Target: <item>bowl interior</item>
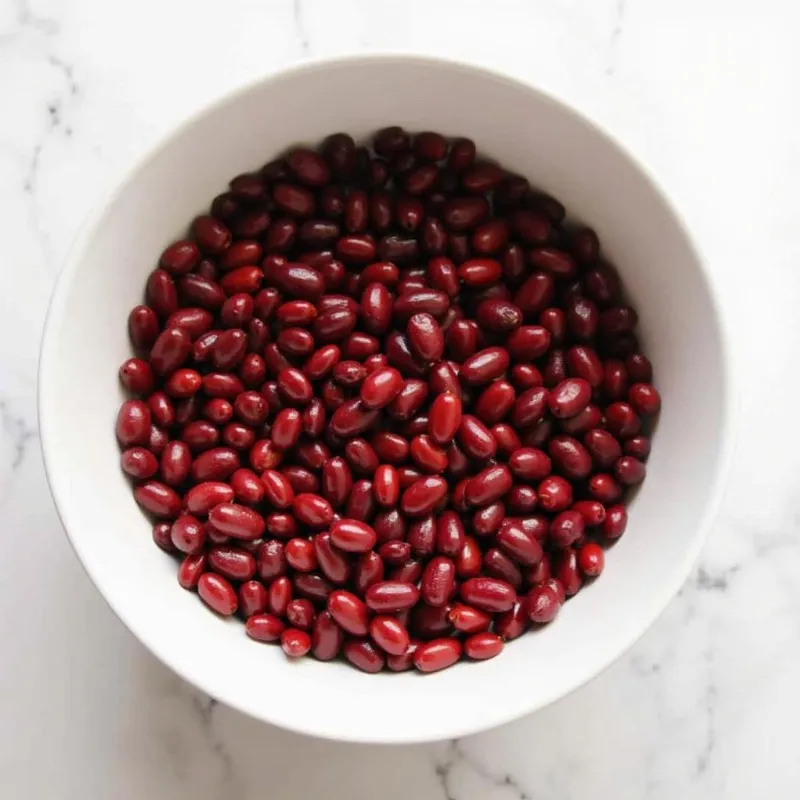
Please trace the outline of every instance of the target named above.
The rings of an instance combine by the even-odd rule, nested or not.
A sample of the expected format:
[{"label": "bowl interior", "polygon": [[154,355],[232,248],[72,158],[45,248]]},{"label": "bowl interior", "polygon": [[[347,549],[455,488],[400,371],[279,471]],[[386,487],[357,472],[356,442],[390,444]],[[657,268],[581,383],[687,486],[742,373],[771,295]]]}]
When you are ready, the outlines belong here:
[{"label": "bowl interior", "polygon": [[[431,60],[387,57],[351,59],[295,69],[243,90],[192,119],[135,170],[83,235],[54,295],[42,358],[40,400],[43,445],[52,489],[69,536],[93,581],[129,628],[165,663],[210,694],[249,714],[292,729],[342,740],[401,742],[449,737],[499,724],[558,698],[600,671],[638,637],[679,587],[700,545],[710,500],[716,495],[727,406],[724,356],[717,311],[696,255],[680,223],[651,182],[609,138],[561,104],[523,85],[468,67]],[[153,546],[149,523],[135,505],[129,484],[120,471],[113,421],[123,397],[117,378],[117,367],[130,353],[126,321],[130,308],[141,300],[145,280],[161,252],[235,175],[258,167],[293,143],[316,143],[326,134],[344,129],[359,138],[388,123],[473,137],[484,154],[497,159],[563,201],[571,214],[591,223],[600,234],[606,256],[617,265],[640,316],[642,336],[664,403],[646,480],[631,509],[628,532],[608,555],[605,575],[565,606],[556,624],[518,640],[494,661],[460,665],[443,673],[366,676],[345,665],[287,661],[279,649],[250,642],[240,622],[218,619],[176,583],[176,562]]]}]

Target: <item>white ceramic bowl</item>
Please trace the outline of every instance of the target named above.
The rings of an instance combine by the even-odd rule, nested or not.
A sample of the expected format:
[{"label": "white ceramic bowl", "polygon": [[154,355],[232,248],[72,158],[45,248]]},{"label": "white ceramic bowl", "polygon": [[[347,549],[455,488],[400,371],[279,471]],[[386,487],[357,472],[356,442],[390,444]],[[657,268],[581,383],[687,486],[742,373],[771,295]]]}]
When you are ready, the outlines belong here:
[{"label": "white ceramic bowl", "polygon": [[[612,662],[644,632],[681,586],[698,552],[720,493],[729,434],[730,375],[720,317],[705,269],[679,217],[649,175],[604,132],[560,102],[530,87],[476,68],[432,59],[386,56],[325,61],[284,71],[235,93],[186,122],[137,165],[84,231],[59,281],[48,318],[40,366],[40,416],[42,444],[52,491],[69,538],[93,582],[125,624],[158,658],[197,687],[249,715],[298,731],[339,740],[378,742],[409,742],[458,736],[491,727],[536,710],[578,687]],[[236,174],[259,167],[293,143],[313,143],[340,129],[362,138],[387,123],[471,136],[483,153],[526,176],[596,228],[608,258],[617,265],[640,316],[642,341],[654,365],[663,408],[645,483],[631,507],[628,532],[609,554],[604,576],[567,604],[554,624],[514,642],[492,662],[460,664],[439,674],[363,674],[342,663],[288,662],[278,647],[260,645],[247,638],[240,621],[219,619],[176,583],[176,562],[152,544],[151,525],[137,507],[121,469],[113,422],[123,396],[117,377],[118,366],[131,353],[125,321],[160,253]]]}]

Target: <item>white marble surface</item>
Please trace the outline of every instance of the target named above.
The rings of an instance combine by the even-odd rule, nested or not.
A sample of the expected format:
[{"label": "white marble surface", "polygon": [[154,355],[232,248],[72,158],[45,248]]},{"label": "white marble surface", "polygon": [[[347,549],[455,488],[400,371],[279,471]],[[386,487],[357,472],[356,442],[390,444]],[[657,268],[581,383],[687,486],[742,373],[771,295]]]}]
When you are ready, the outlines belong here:
[{"label": "white marble surface", "polygon": [[[669,0],[454,0],[229,0],[225,4],[148,0],[125,4],[88,0],[6,0],[0,4],[0,281],[0,526],[3,545],[0,575],[0,798],[94,799],[405,798],[461,800],[520,798],[654,800],[796,796],[800,769],[794,738],[800,703],[800,589],[798,559],[800,436],[785,420],[794,407],[800,327],[800,227],[796,223],[800,152],[797,133],[800,56],[795,44],[800,12],[790,0]],[[738,446],[722,513],[690,582],[644,638],[610,669],[578,692],[533,717],[483,735],[441,745],[395,748],[348,746],[310,740],[256,723],[199,695],[152,658],[122,627],[87,580],[65,540],[47,491],[37,439],[35,404],[37,351],[47,300],[64,255],[82,219],[134,159],[183,116],[231,87],[284,64],[320,54],[387,49],[458,55],[536,80],[597,117],[651,166],[685,212],[713,265],[732,328],[741,393]]]}]

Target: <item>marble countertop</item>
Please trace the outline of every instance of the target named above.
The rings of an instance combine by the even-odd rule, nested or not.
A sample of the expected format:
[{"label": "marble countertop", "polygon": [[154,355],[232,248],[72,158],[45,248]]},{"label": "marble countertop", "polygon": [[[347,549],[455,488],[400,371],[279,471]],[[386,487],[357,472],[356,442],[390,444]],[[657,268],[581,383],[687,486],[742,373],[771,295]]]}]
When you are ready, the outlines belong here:
[{"label": "marble countertop", "polygon": [[[800,510],[798,433],[783,423],[775,436],[765,423],[792,398],[800,333],[800,227],[796,221],[800,155],[797,132],[800,54],[795,45],[800,9],[787,0],[706,0],[540,0],[450,1],[308,0],[107,3],[100,0],[8,0],[0,5],[0,213],[3,247],[0,328],[0,518],[4,545],[0,592],[0,797],[36,800],[322,798],[600,800],[796,797],[800,770],[793,733],[800,706],[800,597],[798,573]],[[713,267],[732,329],[740,389],[737,451],[722,512],[690,581],[641,641],[606,672],[566,699],[510,726],[456,742],[397,748],[342,745],[303,738],[254,722],[197,693],[150,656],[116,619],[88,581],[66,542],[47,490],[37,438],[35,406],[37,351],[48,298],[67,248],[86,214],[137,156],[185,115],[232,87],[282,65],[316,55],[389,49],[458,56],[532,79],[595,116],[650,165],[685,213]]]}]

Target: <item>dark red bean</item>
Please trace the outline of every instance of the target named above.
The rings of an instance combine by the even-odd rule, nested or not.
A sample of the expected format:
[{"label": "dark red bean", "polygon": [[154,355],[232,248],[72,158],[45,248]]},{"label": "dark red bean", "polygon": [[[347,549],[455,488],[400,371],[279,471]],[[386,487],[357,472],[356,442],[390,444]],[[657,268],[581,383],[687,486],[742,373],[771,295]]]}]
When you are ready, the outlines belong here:
[{"label": "dark red bean", "polygon": [[402,390],[404,385],[402,374],[392,367],[385,367],[376,370],[366,377],[361,387],[360,394],[362,403],[367,409],[380,408],[392,402]]},{"label": "dark red bean", "polygon": [[151,420],[151,413],[147,404],[140,400],[128,400],[123,403],[118,412],[116,426],[116,432],[117,438],[121,445],[128,447],[136,445],[147,445],[150,436]]},{"label": "dark red bean", "polygon": [[191,338],[182,328],[167,328],[158,337],[153,344],[150,355],[150,364],[157,375],[161,376],[168,375],[184,363],[191,350]]},{"label": "dark red bean", "polygon": [[529,427],[541,420],[549,405],[551,393],[541,385],[525,391],[517,397],[512,412],[511,421],[515,428],[524,428]]},{"label": "dark red bean", "polygon": [[380,613],[397,613],[413,607],[417,602],[420,596],[419,590],[412,583],[397,581],[379,581],[367,586],[365,597],[366,605],[373,611]]},{"label": "dark red bean", "polygon": [[520,448],[513,453],[509,459],[509,466],[513,474],[520,479],[535,482],[542,480],[550,474],[552,467],[551,461],[547,454],[536,448]]},{"label": "dark red bean", "polygon": [[550,305],[553,299],[555,291],[555,283],[553,278],[550,274],[543,272],[534,272],[520,287],[513,296],[513,303],[526,315],[535,315],[542,311]]},{"label": "dark red bean", "polygon": [[479,386],[490,382],[502,376],[509,366],[509,355],[505,349],[498,347],[489,347],[468,358],[462,365],[459,374],[460,379],[469,386]]},{"label": "dark red bean", "polygon": [[630,388],[628,392],[628,400],[630,404],[637,413],[643,416],[649,416],[657,414],[661,406],[661,399],[657,390],[650,383],[634,383]]},{"label": "dark red bean", "polygon": [[316,568],[317,564],[317,560],[314,546],[312,542],[306,539],[300,538],[292,538],[286,543],[284,553],[286,561],[290,567],[300,572],[310,572]]},{"label": "dark red bean", "polygon": [[146,286],[146,297],[148,305],[162,318],[170,316],[178,308],[178,298],[175,283],[171,275],[163,269],[157,269],[150,274]]},{"label": "dark red bean", "polygon": [[504,641],[497,633],[483,632],[469,636],[464,642],[464,654],[469,658],[476,660],[486,660],[494,657],[500,654],[504,646]]},{"label": "dark red bean", "polygon": [[157,338],[159,333],[159,322],[155,311],[149,307],[140,305],[133,308],[128,319],[128,329],[131,340],[135,348],[145,351],[150,349]]},{"label": "dark red bean", "polygon": [[452,666],[460,659],[462,652],[462,645],[459,640],[450,638],[438,638],[419,646],[414,655],[414,666],[422,672],[434,672]]},{"label": "dark red bean", "polygon": [[493,578],[481,577],[467,579],[460,587],[460,595],[464,602],[477,608],[488,612],[495,613],[507,611],[513,606],[516,595],[513,586],[504,581]]},{"label": "dark red bean", "polygon": [[507,518],[500,525],[496,538],[497,544],[514,559],[522,565],[531,566],[541,561],[543,554],[542,547],[535,538],[527,533],[522,526]]},{"label": "dark red bean", "polygon": [[312,632],[312,655],[319,661],[329,661],[334,659],[341,649],[344,638],[342,630],[335,622],[328,611],[324,611],[316,615]]},{"label": "dark red bean", "polygon": [[402,421],[409,420],[421,408],[428,396],[429,392],[428,384],[421,380],[411,378],[405,381],[400,391],[391,402],[387,408],[391,416]]},{"label": "dark red bean", "polygon": [[266,642],[271,642],[278,641],[283,633],[285,628],[284,623],[277,617],[271,614],[261,612],[248,617],[245,628],[247,635],[257,641]]},{"label": "dark red bean", "polygon": [[[267,609],[267,591],[263,584],[258,581],[245,581],[239,588],[239,613],[248,621],[254,614],[263,614]],[[266,626],[262,624],[262,631]]]},{"label": "dark red bean", "polygon": [[571,548],[566,548],[559,553],[554,566],[554,576],[563,586],[567,597],[574,595],[579,591],[582,585],[582,580],[577,561],[577,554],[575,550]]},{"label": "dark red bean", "polygon": [[537,486],[537,493],[541,507],[546,511],[557,512],[565,510],[571,506],[573,497],[572,485],[562,477],[558,476],[550,476],[543,479]]},{"label": "dark red bean", "polygon": [[451,559],[443,556],[436,556],[428,562],[423,573],[420,589],[422,600],[430,606],[437,607],[444,606],[450,597],[455,585],[455,565]]},{"label": "dark red bean", "polygon": [[466,499],[468,504],[474,506],[483,506],[493,503],[501,498],[511,487],[513,480],[511,473],[507,466],[500,464],[493,466],[487,467],[470,480],[466,488]]},{"label": "dark red bean", "polygon": [[622,455],[622,449],[618,441],[607,431],[600,429],[592,429],[587,432],[584,437],[584,443],[596,466],[604,470],[611,469],[616,462]]},{"label": "dark red bean", "polygon": [[410,453],[413,460],[423,472],[434,473],[441,473],[448,467],[448,458],[447,454],[431,437],[426,434],[422,434],[414,437],[410,445]]},{"label": "dark red bean", "polygon": [[559,513],[551,523],[549,535],[551,543],[558,548],[563,548],[568,547],[578,542],[583,535],[585,525],[583,515],[578,511],[573,509]]},{"label": "dark red bean", "polygon": [[622,496],[623,489],[619,482],[611,475],[604,473],[597,473],[590,478],[588,485],[590,495],[607,506],[618,502]]},{"label": "dark red bean", "polygon": [[136,487],[134,491],[136,502],[145,510],[157,518],[172,519],[177,517],[181,509],[181,499],[171,487],[156,481],[149,481]]},{"label": "dark red bean", "polygon": [[620,537],[625,531],[627,524],[627,511],[625,507],[621,505],[615,505],[607,508],[606,517],[602,524],[603,533],[606,538],[614,540]]},{"label": "dark red bean", "polygon": [[446,495],[448,486],[446,481],[438,476],[429,476],[417,481],[404,491],[401,500],[401,507],[404,513],[410,516],[423,516],[430,513]]},{"label": "dark red bean", "polygon": [[589,500],[581,500],[574,504],[573,509],[581,514],[585,525],[589,527],[595,527],[603,523],[606,517],[606,509],[600,502]]},{"label": "dark red bean", "polygon": [[362,671],[369,673],[376,673],[381,671],[385,664],[385,659],[381,651],[377,648],[369,641],[365,639],[350,639],[344,643],[343,652],[344,658],[354,666]]},{"label": "dark red bean", "polygon": [[223,576],[208,572],[200,576],[197,587],[199,596],[210,609],[223,616],[232,616],[238,608],[238,597],[230,583]]},{"label": "dark red bean", "polygon": [[499,615],[496,619],[494,627],[496,633],[505,641],[510,641],[519,637],[525,631],[529,624],[526,608],[526,604],[522,599],[518,599],[514,604],[510,610]]},{"label": "dark red bean", "polygon": [[400,480],[396,469],[391,465],[383,464],[375,471],[373,479],[373,490],[376,502],[381,506],[386,507],[392,507],[396,505],[398,501],[400,493]]},{"label": "dark red bean", "polygon": [[263,517],[255,511],[245,506],[231,503],[223,503],[213,507],[209,512],[209,520],[216,530],[235,539],[252,540],[259,539],[264,532],[265,526]]},{"label": "dark red bean", "polygon": [[204,482],[194,486],[186,493],[185,504],[190,513],[203,518],[208,515],[210,511],[219,505],[231,503],[234,498],[234,491],[228,484],[220,482]]},{"label": "dark red bean", "polygon": [[561,604],[556,593],[550,586],[544,585],[534,587],[525,598],[525,610],[528,617],[532,622],[542,624],[551,622],[556,616],[561,606]]},{"label": "dark red bean", "polygon": [[341,519],[333,523],[330,529],[330,537],[333,544],[341,550],[348,552],[362,553],[372,549],[377,541],[377,536],[374,529],[364,522],[354,519]]},{"label": "dark red bean", "polygon": [[239,581],[246,581],[254,576],[256,569],[256,561],[253,555],[242,548],[226,546],[215,546],[208,551],[208,563],[210,568],[230,580]]},{"label": "dark red bean", "polygon": [[644,478],[646,474],[646,468],[644,464],[636,458],[626,455],[617,460],[614,466],[614,471],[616,476],[621,483],[626,486],[631,486],[640,483]]},{"label": "dark red bean", "polygon": [[291,658],[299,658],[305,656],[311,649],[311,637],[306,631],[290,628],[283,631],[280,638],[281,647],[286,655]]},{"label": "dark red bean", "polygon": [[614,402],[607,407],[605,411],[606,425],[611,434],[620,439],[626,439],[636,435],[641,427],[641,421],[632,407],[626,403],[620,402]]},{"label": "dark red bean", "polygon": [[327,609],[336,623],[348,633],[355,636],[362,636],[368,634],[368,613],[367,606],[356,595],[344,590],[337,590],[332,592],[328,598]]},{"label": "dark red bean", "polygon": [[568,436],[554,436],[548,444],[548,452],[556,469],[571,480],[580,480],[588,477],[592,469],[592,460],[588,451],[579,441]]},{"label": "dark red bean", "polygon": [[589,404],[592,388],[588,381],[581,378],[569,378],[559,383],[550,393],[548,397],[548,406],[552,415],[560,418],[573,417]]}]

